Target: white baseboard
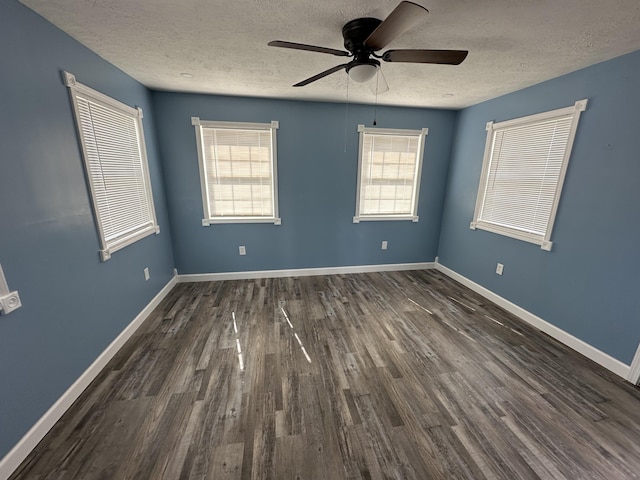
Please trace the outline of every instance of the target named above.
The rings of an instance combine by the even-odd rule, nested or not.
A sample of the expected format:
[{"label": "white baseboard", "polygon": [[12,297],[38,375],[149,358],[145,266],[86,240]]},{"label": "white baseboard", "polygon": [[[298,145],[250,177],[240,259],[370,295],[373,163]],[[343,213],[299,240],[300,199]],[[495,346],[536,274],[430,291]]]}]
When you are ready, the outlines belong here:
[{"label": "white baseboard", "polygon": [[352,266],[332,267],[274,270],[269,270],[238,272],[232,272],[178,275],[178,283],[230,280],[236,280],[268,278],[295,277],[321,275],[327,275],[392,271],[419,270],[435,268],[435,262],[423,262],[421,263],[385,264]]},{"label": "white baseboard", "polygon": [[0,462],[0,480],[6,480],[19,466],[22,462],[44,437],[54,425],[94,379],[125,343],[135,332],[170,291],[177,282],[175,275],[151,301],[118,336],[111,343],[66,391],[33,426]]},{"label": "white baseboard", "polygon": [[627,380],[634,385],[638,385],[640,381],[640,345],[639,345],[636,352],[630,367],[629,373],[627,377]]},{"label": "white baseboard", "polygon": [[[627,365],[563,330],[533,314],[504,298],[437,262],[436,269],[464,285],[518,317],[524,321],[602,366],[625,379],[629,379],[630,367]],[[640,376],[640,353],[635,356],[638,360],[637,370]]]}]

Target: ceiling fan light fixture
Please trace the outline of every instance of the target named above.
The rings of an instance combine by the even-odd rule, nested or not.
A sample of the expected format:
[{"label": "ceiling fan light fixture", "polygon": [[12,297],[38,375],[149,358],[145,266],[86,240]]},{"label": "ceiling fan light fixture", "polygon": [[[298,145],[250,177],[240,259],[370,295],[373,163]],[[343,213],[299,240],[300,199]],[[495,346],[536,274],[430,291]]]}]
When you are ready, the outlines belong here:
[{"label": "ceiling fan light fixture", "polygon": [[374,61],[364,63],[358,63],[347,68],[347,72],[350,78],[354,81],[359,83],[363,83],[368,81],[372,79],[376,74],[379,67],[379,63]]}]

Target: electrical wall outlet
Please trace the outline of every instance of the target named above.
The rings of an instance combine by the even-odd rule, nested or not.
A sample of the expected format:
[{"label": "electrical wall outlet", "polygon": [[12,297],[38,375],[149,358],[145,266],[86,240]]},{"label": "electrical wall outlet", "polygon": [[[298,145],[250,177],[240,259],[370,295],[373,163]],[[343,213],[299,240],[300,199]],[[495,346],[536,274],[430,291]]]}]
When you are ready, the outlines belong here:
[{"label": "electrical wall outlet", "polygon": [[145,281],[148,281],[150,278],[150,274],[149,269],[147,266],[144,270],[144,275]]},{"label": "electrical wall outlet", "polygon": [[496,274],[501,275],[503,274],[504,265],[500,263],[497,263],[496,272]]},{"label": "electrical wall outlet", "polygon": [[21,301],[19,295],[17,291],[14,291],[0,297],[0,309],[2,314],[7,314],[12,312],[12,311],[16,310],[22,306]]},{"label": "electrical wall outlet", "polygon": [[246,247],[244,246],[239,246],[239,255],[243,256],[246,255]]},{"label": "electrical wall outlet", "polygon": [[386,250],[388,246],[388,242],[386,241],[382,241],[381,248],[382,250]]}]

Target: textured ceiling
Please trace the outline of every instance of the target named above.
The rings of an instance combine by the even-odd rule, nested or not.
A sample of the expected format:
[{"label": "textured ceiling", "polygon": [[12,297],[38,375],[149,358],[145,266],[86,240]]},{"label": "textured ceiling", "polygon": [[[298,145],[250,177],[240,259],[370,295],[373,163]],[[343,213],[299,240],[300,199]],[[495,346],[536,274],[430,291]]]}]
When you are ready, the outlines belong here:
[{"label": "textured ceiling", "polygon": [[[370,16],[384,19],[400,0],[298,0],[20,0],[25,4],[98,54],[150,88],[164,90],[344,102],[347,94],[347,75],[341,71],[305,87],[293,88],[292,84],[343,62],[344,58],[324,54],[268,47],[270,40],[283,40],[343,49],[341,29],[344,23],[357,17]],[[393,42],[388,48],[467,49],[470,56],[459,66],[383,63],[383,71],[391,90],[378,96],[379,104],[448,108],[461,108],[636,50],[640,49],[640,0],[416,0],[431,11],[427,19]],[[349,102],[373,103],[375,98],[368,86],[349,82]],[[191,73],[193,78],[182,78],[181,72]]]}]

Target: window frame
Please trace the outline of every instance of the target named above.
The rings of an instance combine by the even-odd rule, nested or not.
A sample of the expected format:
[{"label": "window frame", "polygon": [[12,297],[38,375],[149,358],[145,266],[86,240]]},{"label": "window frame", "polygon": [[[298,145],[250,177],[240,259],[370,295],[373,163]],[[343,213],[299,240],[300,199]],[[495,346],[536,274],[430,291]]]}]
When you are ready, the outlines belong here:
[{"label": "window frame", "polygon": [[[140,107],[131,107],[109,96],[78,82],[73,74],[63,71],[63,82],[68,88],[73,110],[78,139],[81,147],[86,179],[89,186],[92,208],[100,243],[99,257],[103,262],[111,258],[112,254],[150,235],[160,233],[160,228],[158,224],[154,205],[142,119],[144,114]],[[91,102],[113,110],[119,114],[127,116],[134,121],[135,125],[137,144],[145,198],[147,202],[149,216],[147,225],[142,225],[132,232],[128,234],[123,233],[115,239],[107,241],[104,229],[102,215],[97,197],[97,188],[92,177],[91,162],[87,144],[84,137],[83,128],[78,102],[78,96],[87,97]],[[98,160],[102,163],[98,154]]]},{"label": "window frame", "polygon": [[[271,223],[275,225],[281,225],[281,219],[279,215],[277,169],[277,137],[276,132],[279,127],[279,121],[272,121],[268,123],[237,122],[223,121],[210,121],[202,120],[198,117],[192,117],[191,122],[195,129],[203,208],[202,226],[209,226],[217,224],[262,223]],[[272,198],[272,207],[273,215],[269,216],[213,216],[210,208],[209,193],[202,131],[203,127],[234,130],[259,130],[264,131],[269,130],[271,140]]]},{"label": "window frame", "polygon": [[[426,140],[428,133],[428,128],[424,128],[420,130],[366,127],[365,125],[358,125],[359,139],[358,164],[355,214],[353,218],[353,223],[359,223],[363,221],[398,221],[409,220],[415,223],[419,221],[419,217],[417,213],[423,165],[424,151]],[[380,136],[385,135],[394,136],[413,136],[418,137],[418,143],[416,155],[416,164],[414,172],[414,179],[412,201],[410,214],[378,214],[374,215],[366,214],[362,214],[361,209],[362,178],[364,169],[363,162],[363,154],[364,136],[367,134],[376,135]]]},{"label": "window frame", "polygon": [[[545,251],[550,251],[553,244],[551,238],[566,174],[581,113],[586,110],[588,99],[583,99],[576,102],[571,106],[496,123],[492,121],[486,124],[487,135],[481,175],[478,190],[473,218],[469,228],[473,230],[479,229],[502,235],[538,245]],[[529,126],[546,122],[555,118],[567,117],[571,115],[572,119],[569,133],[551,209],[544,236],[514,228],[489,222],[480,218],[486,197],[494,143],[496,132],[515,127]]]}]

